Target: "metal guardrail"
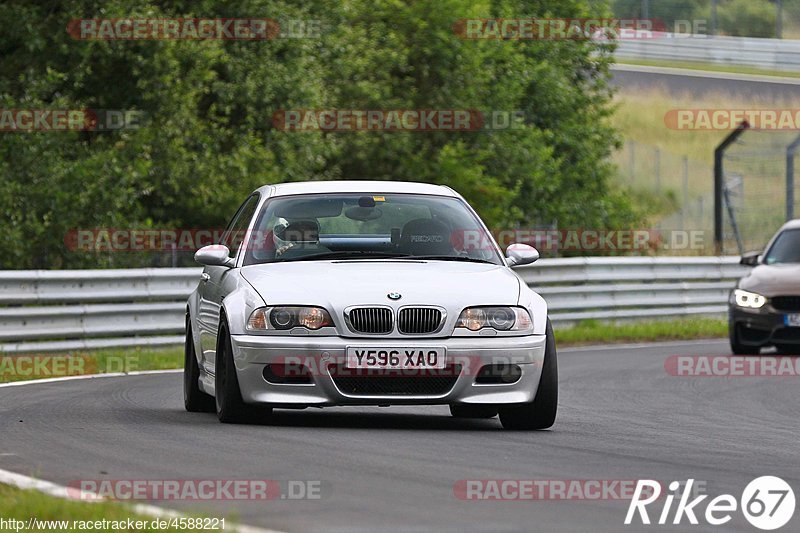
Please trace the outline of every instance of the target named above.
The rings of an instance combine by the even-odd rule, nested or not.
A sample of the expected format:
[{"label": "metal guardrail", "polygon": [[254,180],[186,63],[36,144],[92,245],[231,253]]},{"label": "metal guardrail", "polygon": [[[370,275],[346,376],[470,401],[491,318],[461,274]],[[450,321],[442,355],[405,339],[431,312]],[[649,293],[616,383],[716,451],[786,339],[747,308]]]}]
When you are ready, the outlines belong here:
[{"label": "metal guardrail", "polygon": [[158,346],[180,344],[183,338],[185,301],[198,282],[202,268],[159,269],[76,270],[54,271],[0,271],[0,352],[9,353],[58,351],[135,346]]},{"label": "metal guardrail", "polygon": [[546,299],[553,322],[565,324],[588,319],[615,320],[692,315],[723,315],[727,310],[727,300],[735,282],[747,272],[747,268],[739,265],[739,257],[702,257],[694,258],[672,257],[585,257],[543,260],[536,264],[516,269],[524,281]]},{"label": "metal guardrail", "polygon": [[615,54],[617,58],[648,60],[700,62],[719,65],[742,66],[781,71],[796,71],[800,66],[800,40],[771,39],[761,38],[698,36],[694,35],[634,40],[620,40]]},{"label": "metal guardrail", "polygon": [[[137,346],[159,346],[180,344],[183,340],[185,300],[199,281],[200,268],[68,271],[0,271],[0,353],[42,352]],[[615,320],[704,314],[721,315],[725,312],[728,294],[736,279],[742,276],[747,268],[739,266],[737,257],[709,258],[593,257],[589,258],[543,259],[535,264],[517,269],[518,274],[548,301],[552,321],[563,324],[588,319]]]}]

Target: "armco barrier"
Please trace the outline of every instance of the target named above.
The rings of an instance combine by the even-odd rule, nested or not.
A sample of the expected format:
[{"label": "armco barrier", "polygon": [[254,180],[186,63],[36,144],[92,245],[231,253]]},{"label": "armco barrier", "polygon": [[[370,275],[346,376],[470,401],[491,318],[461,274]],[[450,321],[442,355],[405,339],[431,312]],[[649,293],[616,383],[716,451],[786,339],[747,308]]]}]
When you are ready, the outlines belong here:
[{"label": "armco barrier", "polygon": [[569,323],[586,319],[619,320],[654,317],[675,317],[685,315],[723,315],[726,311],[729,294],[737,279],[746,273],[748,267],[739,266],[739,257],[701,257],[695,258],[673,257],[589,257],[545,260],[516,270],[521,277],[547,300],[552,320],[557,323]]},{"label": "armco barrier", "polygon": [[614,56],[625,59],[689,62],[698,62],[717,65],[740,66],[771,70],[795,72],[800,68],[800,40],[735,37],[687,36],[677,36],[658,39],[620,40]]},{"label": "armco barrier", "polygon": [[[200,268],[68,271],[0,271],[0,353],[40,352],[118,347],[177,345],[183,340],[185,300],[199,281]],[[517,268],[519,275],[548,301],[552,321],[563,324],[588,319],[618,320],[703,314],[723,316],[728,295],[736,279],[746,272],[735,257],[709,258],[594,257],[590,258],[544,259],[533,265]]]},{"label": "armco barrier", "polygon": [[175,345],[183,341],[184,313],[186,299],[198,282],[202,268],[164,269],[75,270],[49,271],[0,271],[0,352],[9,353],[72,350],[113,347]]}]

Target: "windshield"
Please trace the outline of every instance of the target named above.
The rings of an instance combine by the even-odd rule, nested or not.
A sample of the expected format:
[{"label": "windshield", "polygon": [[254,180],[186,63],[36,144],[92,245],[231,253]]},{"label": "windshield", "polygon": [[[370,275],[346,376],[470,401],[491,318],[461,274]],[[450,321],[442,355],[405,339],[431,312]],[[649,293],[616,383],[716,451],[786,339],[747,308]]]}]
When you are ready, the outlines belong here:
[{"label": "windshield", "polygon": [[800,229],[786,230],[780,233],[766,255],[764,261],[766,264],[789,263],[800,263]]},{"label": "windshield", "polygon": [[245,255],[244,265],[277,262],[342,259],[437,259],[453,261],[467,261],[503,264],[491,237],[486,235],[480,222],[459,198],[406,194],[320,194],[279,197],[267,201],[257,217],[252,238]]}]

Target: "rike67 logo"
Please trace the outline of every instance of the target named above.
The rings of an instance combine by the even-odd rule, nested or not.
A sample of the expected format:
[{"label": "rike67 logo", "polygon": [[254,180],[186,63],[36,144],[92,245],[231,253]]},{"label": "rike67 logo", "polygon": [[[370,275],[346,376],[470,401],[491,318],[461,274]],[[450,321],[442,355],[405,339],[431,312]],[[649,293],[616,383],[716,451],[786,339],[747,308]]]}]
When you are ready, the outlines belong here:
[{"label": "rike67 logo", "polygon": [[[663,499],[663,506],[659,514],[653,517],[657,524],[662,525],[668,524],[679,525],[687,522],[693,525],[699,524],[698,516],[711,525],[723,525],[729,522],[739,508],[749,524],[761,530],[775,530],[787,524],[794,514],[796,502],[794,493],[790,485],[780,478],[772,476],[762,476],[751,481],[745,488],[739,500],[729,494],[722,494],[708,501],[702,513],[702,504],[708,495],[702,494],[692,499],[694,479],[690,479],[684,484],[674,481],[669,484],[669,491]],[[651,520],[648,510],[658,512],[656,502],[662,498],[662,485],[656,480],[638,480],[624,523],[628,526],[636,522],[636,514],[641,524],[650,526]],[[677,499],[677,503],[673,510],[673,504]]]}]

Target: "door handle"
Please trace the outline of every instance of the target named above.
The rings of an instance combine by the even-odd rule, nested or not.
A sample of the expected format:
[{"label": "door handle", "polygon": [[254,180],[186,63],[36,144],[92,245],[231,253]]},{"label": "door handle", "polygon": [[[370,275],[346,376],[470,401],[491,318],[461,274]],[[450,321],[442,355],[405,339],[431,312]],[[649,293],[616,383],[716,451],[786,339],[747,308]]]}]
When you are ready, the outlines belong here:
[{"label": "door handle", "polygon": [[203,272],[200,277],[202,282],[206,282],[210,280],[210,275],[207,273]]}]

